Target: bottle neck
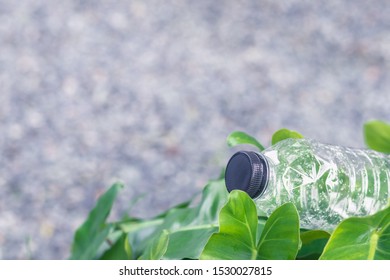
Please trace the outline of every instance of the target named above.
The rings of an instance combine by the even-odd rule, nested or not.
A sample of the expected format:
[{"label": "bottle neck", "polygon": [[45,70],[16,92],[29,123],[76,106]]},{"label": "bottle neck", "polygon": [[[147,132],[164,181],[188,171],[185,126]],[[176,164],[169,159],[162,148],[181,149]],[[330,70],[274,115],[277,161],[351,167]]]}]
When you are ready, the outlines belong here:
[{"label": "bottle neck", "polygon": [[261,154],[266,164],[267,172],[266,170],[266,175],[264,179],[264,185],[261,193],[255,197],[254,198],[255,200],[260,199],[266,198],[269,194],[273,195],[272,194],[276,180],[275,167],[275,165],[271,158],[270,158],[265,154]]},{"label": "bottle neck", "polygon": [[258,185],[257,192],[252,197],[253,199],[257,199],[262,197],[267,191],[270,183],[270,176],[275,176],[271,174],[273,174],[272,161],[266,156],[262,153],[256,153],[259,158],[260,158],[260,162],[259,165],[262,165],[258,168],[262,169],[262,172],[257,172],[259,173],[253,172],[254,177],[255,175],[259,176],[259,180],[260,182]]}]

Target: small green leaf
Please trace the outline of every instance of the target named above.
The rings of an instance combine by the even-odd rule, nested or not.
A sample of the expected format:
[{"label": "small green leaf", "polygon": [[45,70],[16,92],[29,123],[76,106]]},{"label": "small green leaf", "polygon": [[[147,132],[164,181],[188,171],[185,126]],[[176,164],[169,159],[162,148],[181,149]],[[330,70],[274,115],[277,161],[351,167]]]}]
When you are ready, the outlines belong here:
[{"label": "small green leaf", "polygon": [[169,241],[169,235],[167,230],[163,230],[160,234],[153,239],[146,248],[144,252],[139,258],[141,260],[160,260],[165,253],[167,249]]},{"label": "small green leaf", "polygon": [[130,260],[132,256],[132,254],[130,246],[127,235],[126,233],[122,233],[120,237],[111,248],[106,251],[101,258],[103,260]]},{"label": "small green leaf", "polygon": [[253,137],[244,132],[238,131],[234,131],[236,132],[232,132],[227,138],[227,143],[229,147],[232,147],[238,145],[247,144],[256,146],[260,151],[264,150],[264,147]]},{"label": "small green leaf", "polygon": [[276,144],[276,143],[289,138],[294,138],[299,139],[304,137],[299,133],[295,131],[284,128],[275,132],[272,137],[272,145]]},{"label": "small green leaf", "polygon": [[375,120],[365,123],[363,129],[365,142],[368,147],[374,150],[385,153],[390,153],[390,124],[378,120]]},{"label": "small green leaf", "polygon": [[256,259],[257,252],[256,245],[256,234],[258,226],[258,222],[256,208],[253,201],[245,192],[235,190],[230,193],[228,202],[221,210],[219,217],[219,232],[212,235],[205,247],[199,259],[233,260]]},{"label": "small green leaf", "polygon": [[275,210],[270,216],[266,223],[259,241],[257,259],[268,260],[290,260],[295,259],[298,251],[300,242],[299,221],[299,216],[295,206],[291,203],[286,203]]},{"label": "small green leaf", "polygon": [[297,258],[298,259],[318,259],[322,253],[324,248],[326,244],[329,239],[330,235],[328,232],[321,230],[310,230],[301,233],[300,236],[302,242],[302,246],[298,253]]},{"label": "small green leaf", "polygon": [[328,242],[320,259],[325,260],[370,260],[375,259],[390,260],[390,208],[386,208],[385,210],[380,211],[373,215],[365,217],[355,217],[349,218],[341,222],[332,234]]},{"label": "small green leaf", "polygon": [[116,183],[106,192],[99,198],[94,209],[90,213],[86,221],[76,230],[72,247],[71,259],[93,259],[97,258],[96,254],[105,239],[113,229],[113,226],[105,223],[118,193],[123,187],[121,183]]}]

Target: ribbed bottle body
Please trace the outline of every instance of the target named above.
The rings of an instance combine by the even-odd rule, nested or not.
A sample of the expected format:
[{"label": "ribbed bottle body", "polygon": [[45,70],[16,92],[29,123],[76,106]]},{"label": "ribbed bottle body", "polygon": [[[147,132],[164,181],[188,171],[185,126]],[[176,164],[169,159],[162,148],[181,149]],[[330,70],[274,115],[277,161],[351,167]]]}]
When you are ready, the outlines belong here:
[{"label": "ribbed bottle body", "polygon": [[291,202],[295,204],[300,215],[301,227],[311,229],[318,228],[331,230],[343,219],[354,216],[364,216],[372,214],[388,205],[390,189],[390,156],[368,150],[363,150],[323,144],[307,139],[286,139],[265,150],[263,154],[269,163],[269,180],[265,191],[256,201],[259,208],[269,214],[277,207],[286,202]]}]

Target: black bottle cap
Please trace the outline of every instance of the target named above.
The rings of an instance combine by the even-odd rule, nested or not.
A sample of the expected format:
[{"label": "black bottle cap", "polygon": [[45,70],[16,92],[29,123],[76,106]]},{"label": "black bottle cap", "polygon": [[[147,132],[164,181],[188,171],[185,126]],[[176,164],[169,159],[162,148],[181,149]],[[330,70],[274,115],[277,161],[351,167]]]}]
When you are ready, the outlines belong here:
[{"label": "black bottle cap", "polygon": [[268,165],[267,161],[264,156],[258,153],[251,151],[239,151],[232,156],[229,161],[226,168],[225,177],[225,183],[228,191],[230,192],[236,189],[244,191],[252,198],[256,198],[262,194],[266,187],[268,179]]}]

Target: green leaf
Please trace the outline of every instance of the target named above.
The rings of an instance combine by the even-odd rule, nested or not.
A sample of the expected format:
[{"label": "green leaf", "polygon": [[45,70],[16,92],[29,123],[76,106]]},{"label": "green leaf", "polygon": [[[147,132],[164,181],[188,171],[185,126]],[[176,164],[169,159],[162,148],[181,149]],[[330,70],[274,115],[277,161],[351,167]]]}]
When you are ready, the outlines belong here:
[{"label": "green leaf", "polygon": [[346,219],[339,224],[332,234],[328,242],[320,259],[325,260],[370,260],[375,259],[390,260],[390,208],[386,208],[385,210],[380,211],[373,215],[365,217],[354,217]]},{"label": "green leaf", "polygon": [[122,234],[119,239],[115,242],[115,244],[102,255],[101,259],[104,260],[130,260],[132,256],[131,248],[128,239],[127,234],[123,233]]},{"label": "green leaf", "polygon": [[128,218],[128,219],[121,221],[115,223],[116,226],[121,230],[126,233],[132,233],[151,227],[155,228],[162,224],[162,223],[164,219],[162,218],[142,219],[132,218]]},{"label": "green leaf", "polygon": [[184,209],[180,212],[179,211],[169,217],[167,216],[164,222],[161,226],[159,230],[166,229],[169,231],[169,240],[170,240],[164,259],[198,259],[205,245],[212,234],[218,230],[218,215],[222,207],[226,204],[228,195],[224,181],[225,180],[217,180],[215,181],[211,181],[204,189],[202,193],[201,200],[196,207]]},{"label": "green leaf", "polygon": [[302,246],[298,253],[297,258],[298,259],[318,259],[322,253],[324,248],[326,244],[329,239],[330,235],[328,232],[321,230],[310,230],[308,231],[302,232],[300,235]]},{"label": "green leaf", "polygon": [[169,242],[169,236],[168,231],[164,230],[160,233],[160,234],[155,237],[146,248],[144,252],[139,258],[141,260],[160,260],[165,253],[167,249]]},{"label": "green leaf", "polygon": [[299,216],[295,206],[291,203],[286,203],[275,210],[270,216],[266,223],[259,241],[257,259],[268,260],[290,260],[295,259],[300,245]]},{"label": "green leaf", "polygon": [[191,207],[187,203],[175,208],[169,210],[163,216],[159,215],[156,219],[141,221],[135,221],[125,224],[120,227],[129,232],[129,239],[135,256],[140,256],[148,245],[149,240],[156,238],[160,235],[162,231],[166,230],[169,235],[169,241],[167,249],[162,258],[165,259],[198,259],[200,254],[211,235],[218,230],[218,213],[227,200],[228,193],[223,179],[215,181],[210,181],[203,190],[201,197],[195,197],[191,203]]},{"label": "green leaf", "polygon": [[170,233],[170,240],[173,242],[170,242],[168,249],[165,255],[164,254],[164,259],[198,259],[204,247],[212,234],[219,230],[217,225],[208,226],[192,227],[184,227],[183,230],[177,230]]},{"label": "green leaf", "polygon": [[229,147],[232,147],[237,145],[246,144],[252,145],[257,147],[260,151],[264,150],[264,147],[253,137],[244,132],[238,131],[233,131],[227,138],[227,143]]},{"label": "green leaf", "polygon": [[176,211],[183,212],[179,209],[185,209],[189,207],[191,201],[187,201],[175,206],[153,218],[147,219],[141,219],[133,217],[128,217],[114,224],[124,232],[128,233],[130,243],[133,251],[133,255],[137,258],[142,254],[149,242],[149,240],[154,238],[159,233],[158,230],[164,222],[164,219],[168,216],[174,216]]},{"label": "green leaf", "polygon": [[98,199],[96,205],[89,215],[86,221],[76,230],[72,247],[71,255],[70,259],[93,259],[97,258],[96,254],[102,244],[113,229],[113,225],[107,224],[105,223],[118,193],[123,187],[121,183],[116,183]]},{"label": "green leaf", "polygon": [[378,120],[374,120],[364,124],[363,130],[365,142],[368,147],[374,150],[385,153],[390,153],[390,124]]},{"label": "green leaf", "polygon": [[295,138],[299,139],[304,137],[299,133],[295,131],[284,128],[275,132],[272,137],[272,145],[273,145],[283,140],[290,138]]},{"label": "green leaf", "polygon": [[235,190],[230,193],[228,202],[221,210],[219,217],[219,232],[212,235],[209,241],[206,245],[199,259],[235,260],[256,259],[257,252],[256,245],[256,235],[258,223],[256,208],[253,201],[245,192]]}]

